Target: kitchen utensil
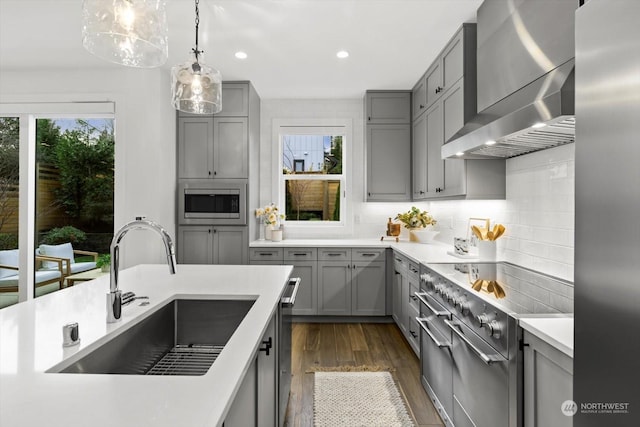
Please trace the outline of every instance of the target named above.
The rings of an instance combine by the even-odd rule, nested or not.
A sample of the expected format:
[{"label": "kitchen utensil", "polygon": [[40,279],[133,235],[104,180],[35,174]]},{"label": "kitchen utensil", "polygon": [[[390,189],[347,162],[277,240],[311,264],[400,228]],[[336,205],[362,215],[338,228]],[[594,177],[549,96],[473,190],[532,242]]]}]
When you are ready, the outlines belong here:
[{"label": "kitchen utensil", "polygon": [[505,228],[502,224],[498,224],[496,228],[498,229],[495,231],[494,232],[494,240],[498,239],[499,237],[503,235],[506,229]]},{"label": "kitchen utensil", "polygon": [[472,286],[472,289],[476,291],[480,291],[482,288],[484,280],[480,279],[476,279]]},{"label": "kitchen utensil", "polygon": [[471,226],[472,231],[477,238],[481,240],[483,240],[483,236],[482,232],[478,226],[474,225]]},{"label": "kitchen utensil", "polygon": [[493,231],[487,231],[486,238],[487,236],[486,240],[492,241],[494,240],[494,236]]}]

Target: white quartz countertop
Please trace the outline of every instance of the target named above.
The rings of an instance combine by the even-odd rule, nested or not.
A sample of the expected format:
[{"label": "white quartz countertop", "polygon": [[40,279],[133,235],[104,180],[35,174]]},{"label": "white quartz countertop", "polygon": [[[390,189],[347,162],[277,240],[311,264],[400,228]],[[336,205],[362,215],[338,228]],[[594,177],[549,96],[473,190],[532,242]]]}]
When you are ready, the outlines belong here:
[{"label": "white quartz countertop", "polygon": [[536,336],[567,355],[573,358],[574,336],[574,318],[565,316],[551,317],[547,315],[545,316],[520,318],[519,323],[522,328]]},{"label": "white quartz countertop", "polygon": [[[0,427],[61,426],[69,427],[128,426],[220,426],[251,363],[270,319],[277,307],[292,270],[291,266],[247,266],[177,265],[177,274],[169,275],[166,265],[141,265],[122,271],[119,278],[121,290],[149,296],[150,306],[139,306],[137,301],[124,307],[122,322],[106,324],[106,296],[109,286],[109,275],[23,303],[0,310]],[[209,371],[203,376],[183,377],[46,373],[53,366],[66,366],[121,333],[170,301],[177,298],[204,299],[257,299]],[[62,325],[78,321],[81,343],[70,348],[62,348]]]},{"label": "white quartz countertop", "polygon": [[391,248],[418,263],[457,262],[470,262],[477,261],[477,258],[470,258],[468,257],[462,258],[450,255],[447,252],[453,252],[453,246],[437,241],[426,244],[407,241],[401,239],[398,243],[393,240],[386,240],[382,241],[378,238],[371,238],[369,239],[286,239],[279,242],[275,242],[267,240],[257,240],[250,243],[250,247],[255,248],[294,247],[378,247]]}]

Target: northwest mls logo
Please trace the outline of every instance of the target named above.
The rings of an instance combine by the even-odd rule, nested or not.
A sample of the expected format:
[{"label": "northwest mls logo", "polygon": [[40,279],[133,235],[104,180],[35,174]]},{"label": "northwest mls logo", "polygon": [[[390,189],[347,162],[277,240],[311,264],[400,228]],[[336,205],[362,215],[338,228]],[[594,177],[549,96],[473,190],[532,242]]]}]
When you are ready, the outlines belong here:
[{"label": "northwest mls logo", "polygon": [[576,402],[575,402],[571,400],[565,400],[561,405],[561,410],[563,414],[564,415],[568,417],[574,416],[577,412],[578,408]]}]

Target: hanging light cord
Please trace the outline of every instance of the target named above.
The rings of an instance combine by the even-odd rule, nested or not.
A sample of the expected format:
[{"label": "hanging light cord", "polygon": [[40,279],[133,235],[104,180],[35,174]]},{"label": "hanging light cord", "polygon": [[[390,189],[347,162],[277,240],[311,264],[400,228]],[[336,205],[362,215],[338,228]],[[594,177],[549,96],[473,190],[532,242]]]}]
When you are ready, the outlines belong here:
[{"label": "hanging light cord", "polygon": [[204,52],[198,49],[198,44],[199,22],[199,0],[195,0],[195,13],[196,11],[195,26],[196,31],[195,38],[195,48],[192,49],[193,54],[194,52],[196,62],[193,65],[194,71],[200,71],[200,67],[198,61],[199,55]]}]

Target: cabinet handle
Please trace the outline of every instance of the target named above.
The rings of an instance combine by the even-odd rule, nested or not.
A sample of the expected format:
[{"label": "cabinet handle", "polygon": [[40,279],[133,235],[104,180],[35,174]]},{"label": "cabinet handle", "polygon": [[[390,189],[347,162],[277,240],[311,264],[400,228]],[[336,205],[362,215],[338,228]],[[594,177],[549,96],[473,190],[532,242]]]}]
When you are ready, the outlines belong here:
[{"label": "cabinet handle", "polygon": [[411,331],[409,331],[411,335],[415,338],[419,337],[418,336],[416,332],[409,330]]},{"label": "cabinet handle", "polygon": [[424,105],[420,104],[419,107],[420,109],[424,109],[426,107]]},{"label": "cabinet handle", "polygon": [[354,270],[358,267],[354,264],[353,267]]},{"label": "cabinet handle", "polygon": [[425,192],[421,190],[420,189],[419,194],[425,194]]},{"label": "cabinet handle", "polygon": [[264,256],[273,256],[273,253],[268,253],[262,252],[257,255]]},{"label": "cabinet handle", "polygon": [[371,193],[369,192],[367,193],[370,198],[371,194]]},{"label": "cabinet handle", "polygon": [[368,120],[369,121],[371,121],[371,117],[369,115]]},{"label": "cabinet handle", "polygon": [[328,253],[325,255],[330,256],[340,256],[343,254],[339,253]]},{"label": "cabinet handle", "polygon": [[400,263],[404,263],[403,262],[401,259],[397,258],[394,258],[396,259],[394,260]]},{"label": "cabinet handle", "polygon": [[214,176],[217,175],[217,172],[215,171],[213,172]]},{"label": "cabinet handle", "polygon": [[208,171],[208,175],[211,176],[212,174],[212,172],[210,171]]},{"label": "cabinet handle", "polygon": [[413,295],[409,297],[411,298],[410,299],[414,301],[417,301],[418,298],[414,295]]},{"label": "cabinet handle", "polygon": [[212,230],[210,228],[209,230],[208,228],[208,232],[210,235]]},{"label": "cabinet handle", "polygon": [[443,88],[439,86],[435,89],[435,92],[436,94],[442,92],[443,90]]},{"label": "cabinet handle", "polygon": [[362,253],[361,256],[366,257],[373,257],[378,255],[374,253],[373,253]]},{"label": "cabinet handle", "polygon": [[217,230],[215,229],[213,229],[213,233],[216,234],[217,232]]},{"label": "cabinet handle", "polygon": [[294,253],[291,255],[298,256],[305,256],[308,254],[306,253]]},{"label": "cabinet handle", "polygon": [[262,344],[264,344],[264,347],[262,347],[258,350],[260,351],[264,351],[266,353],[266,357],[270,355],[270,350],[273,346],[273,344],[272,337],[269,337],[269,339],[265,341],[262,341]]}]

